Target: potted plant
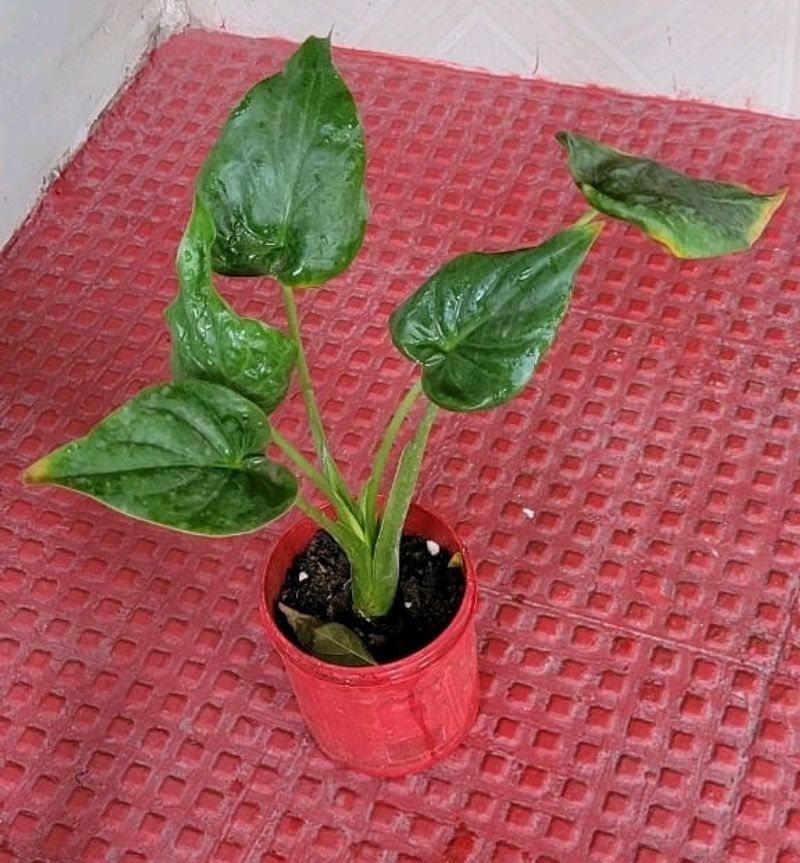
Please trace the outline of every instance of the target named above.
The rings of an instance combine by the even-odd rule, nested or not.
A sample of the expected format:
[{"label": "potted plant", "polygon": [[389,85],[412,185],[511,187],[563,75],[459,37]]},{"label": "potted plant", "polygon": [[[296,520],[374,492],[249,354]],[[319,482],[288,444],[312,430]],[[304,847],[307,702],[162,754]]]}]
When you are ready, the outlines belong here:
[{"label": "potted plant", "polygon": [[[283,71],[254,85],[228,118],[197,176],[193,208],[177,254],[178,295],[165,312],[172,336],[172,381],[147,387],[84,436],[55,450],[26,469],[26,482],[64,485],[137,518],[191,533],[223,535],[254,531],[296,506],[304,516],[279,541],[267,568],[259,601],[266,632],[283,659],[305,718],[321,747],[337,761],[374,773],[390,776],[421,768],[455,747],[472,724],[478,704],[474,620],[476,583],[468,552],[444,522],[411,503],[430,431],[440,409],[457,412],[493,409],[522,391],[554,337],[567,308],[576,274],[609,216],[632,223],[680,257],[709,257],[745,249],[758,238],[786,191],[761,196],[744,187],[691,178],[651,160],[625,154],[574,133],[559,133],[571,174],[591,207],[584,217],[534,247],[496,253],[468,252],[446,263],[390,316],[393,344],[421,368],[421,377],[401,398],[378,446],[367,482],[355,494],[328,446],[303,347],[294,293],[323,284],[349,267],[362,244],[367,220],[364,137],[353,98],[332,62],[328,40],[311,37],[290,58]],[[214,288],[213,273],[242,277],[270,277],[279,284],[289,333],[237,314]],[[296,371],[317,458],[315,464],[270,425],[269,417],[285,397]],[[297,476],[265,452],[272,443],[325,504],[319,506],[300,493]]]}]

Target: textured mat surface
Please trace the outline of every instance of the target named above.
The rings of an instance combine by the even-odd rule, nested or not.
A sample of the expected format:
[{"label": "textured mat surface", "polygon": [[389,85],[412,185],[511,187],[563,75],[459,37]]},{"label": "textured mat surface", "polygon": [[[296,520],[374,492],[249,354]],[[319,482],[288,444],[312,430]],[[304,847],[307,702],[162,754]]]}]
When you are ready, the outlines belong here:
[{"label": "textured mat surface", "polygon": [[[763,116],[495,77],[341,50],[336,56],[357,97],[368,133],[372,220],[363,251],[348,274],[298,300],[327,423],[351,478],[362,477],[380,426],[413,372],[387,339],[387,313],[443,261],[466,248],[505,249],[538,241],[582,212],[552,133],[565,126],[669,161],[678,167],[771,190],[788,182],[794,189],[755,250],[716,262],[678,262],[622,224],[606,229],[580,277],[572,312],[550,355],[523,396],[494,413],[439,416],[419,497],[453,521],[479,561],[482,713],[465,746],[429,773],[386,782],[330,765],[307,738],[279,663],[266,647],[256,617],[259,572],[280,528],[228,541],[195,539],[136,523],[64,491],[22,489],[19,470],[43,452],[84,431],[141,386],[167,377],[168,340],[161,313],[177,288],[171,264],[188,211],[194,173],[230,106],[251,83],[286,60],[290,45],[191,32],[162,45],[67,169],[1,262],[2,426],[0,553],[0,861],[159,863],[172,860],[271,863],[287,861],[551,863],[555,861],[800,861],[800,257],[799,253],[800,124]],[[220,282],[240,312],[280,321],[278,291],[267,281]],[[284,433],[297,436],[303,412],[296,396],[277,413]]]}]

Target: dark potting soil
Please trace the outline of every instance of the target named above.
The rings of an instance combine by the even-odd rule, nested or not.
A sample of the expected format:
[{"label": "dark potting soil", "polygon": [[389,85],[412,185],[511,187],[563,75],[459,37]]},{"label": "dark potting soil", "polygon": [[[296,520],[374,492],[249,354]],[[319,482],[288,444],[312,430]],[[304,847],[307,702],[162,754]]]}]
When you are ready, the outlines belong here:
[{"label": "dark potting soil", "polygon": [[[312,615],[325,623],[334,622],[346,625],[358,634],[378,663],[390,662],[409,655],[425,646],[447,627],[461,604],[465,588],[463,573],[460,566],[447,567],[453,552],[442,547],[434,555],[425,538],[417,535],[402,536],[400,547],[400,575],[395,601],[388,615],[373,621],[367,621],[354,611],[351,598],[350,567],[345,554],[328,533],[320,530],[314,536],[305,550],[295,557],[289,569],[278,600],[296,611]],[[276,616],[281,631],[297,645],[297,638],[279,610]]]}]

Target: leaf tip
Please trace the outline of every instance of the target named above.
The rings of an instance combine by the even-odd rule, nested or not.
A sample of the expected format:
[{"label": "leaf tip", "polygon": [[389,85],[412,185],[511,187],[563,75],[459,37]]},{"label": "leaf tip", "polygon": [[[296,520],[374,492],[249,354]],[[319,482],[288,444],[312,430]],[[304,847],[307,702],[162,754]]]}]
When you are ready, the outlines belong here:
[{"label": "leaf tip", "polygon": [[331,57],[332,41],[333,27],[332,27],[325,36],[309,35],[302,44],[301,48],[308,46],[320,50],[329,58]]},{"label": "leaf tip", "polygon": [[570,227],[570,230],[577,231],[584,235],[588,242],[587,251],[594,243],[606,224],[603,220],[594,218],[599,214],[593,209],[591,213],[583,217]]},{"label": "leaf tip", "polygon": [[688,260],[698,256],[692,254],[690,250],[684,248],[669,232],[659,230],[655,228],[651,228],[645,232],[651,239],[664,247],[676,258],[682,260]]},{"label": "leaf tip", "polygon": [[[589,230],[592,235],[592,243],[596,239],[605,227],[606,223],[599,219],[592,218],[592,220],[585,223],[583,227]],[[594,215],[597,215],[596,210]]]},{"label": "leaf tip", "polygon": [[49,481],[50,475],[50,455],[41,458],[23,470],[22,478],[24,483],[28,485],[45,483]]},{"label": "leaf tip", "polygon": [[782,204],[789,190],[789,186],[785,186],[772,195],[764,198],[762,211],[754,221],[747,233],[747,242],[752,245],[761,235],[774,214]]},{"label": "leaf tip", "polygon": [[295,634],[300,645],[308,650],[312,648],[314,636],[314,632],[322,623],[312,616],[298,611],[280,602],[276,605]]},{"label": "leaf tip", "polygon": [[568,146],[571,135],[571,133],[565,130],[561,130],[556,132],[554,136],[557,142],[564,147]]}]

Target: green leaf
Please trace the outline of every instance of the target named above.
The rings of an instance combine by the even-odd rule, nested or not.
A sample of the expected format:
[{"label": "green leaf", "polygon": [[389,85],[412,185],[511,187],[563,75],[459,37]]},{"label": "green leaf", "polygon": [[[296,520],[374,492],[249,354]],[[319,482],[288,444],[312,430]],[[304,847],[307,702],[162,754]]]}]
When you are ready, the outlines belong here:
[{"label": "green leaf", "polygon": [[26,482],[57,484],[79,491],[131,516],[192,533],[223,535],[243,533],[255,530],[280,515],[294,502],[298,482],[285,468],[263,456],[270,436],[265,415],[256,405],[231,390],[212,383],[194,380],[158,385],[145,389],[97,425],[89,434],[58,449],[36,462],[25,473]]},{"label": "green leaf", "polygon": [[783,200],[787,189],[768,195],[757,194],[744,186],[697,179],[671,169],[655,161],[626,154],[585,137],[567,132],[560,132],[555,136],[568,152],[570,174],[591,206],[607,215],[628,221],[637,226],[679,258],[700,258],[717,256],[745,249],[756,241]]},{"label": "green leaf", "polygon": [[197,194],[211,213],[217,232],[213,247],[213,266],[217,272],[232,275],[266,275],[292,286],[317,286],[344,270],[357,254],[363,240],[368,209],[365,187],[365,146],[363,132],[352,95],[332,63],[329,40],[311,37],[297,50],[280,73],[255,85],[232,112],[203,166],[197,184]]},{"label": "green leaf", "polygon": [[395,346],[423,367],[422,385],[429,398],[441,407],[455,411],[467,411],[494,407],[510,399],[526,385],[539,361],[551,343],[567,307],[575,275],[603,224],[597,222],[569,227],[538,247],[496,254],[466,253],[447,263],[390,316],[390,327]]},{"label": "green leaf", "polygon": [[192,216],[182,239],[177,258],[177,268],[180,286],[178,295],[165,312],[172,334],[171,366],[175,378],[196,378],[222,384],[248,398],[270,413],[286,396],[297,355],[297,347],[294,341],[283,333],[256,320],[238,316],[216,291],[212,279],[210,250],[215,236],[214,225],[203,203],[196,199]]},{"label": "green leaf", "polygon": [[299,612],[279,602],[278,607],[295,633],[301,646],[317,657],[333,664],[348,666],[359,666],[376,665],[377,663],[359,637],[354,631],[340,623],[323,623],[314,616]]},{"label": "green leaf", "polygon": [[307,650],[311,649],[313,642],[314,630],[323,624],[318,619],[311,615],[300,612],[284,604],[279,602],[277,608],[281,611],[294,632],[301,646]]},{"label": "green leaf", "polygon": [[356,633],[342,624],[336,623],[326,623],[315,630],[312,648],[312,653],[319,658],[338,665],[352,666],[378,665]]}]

